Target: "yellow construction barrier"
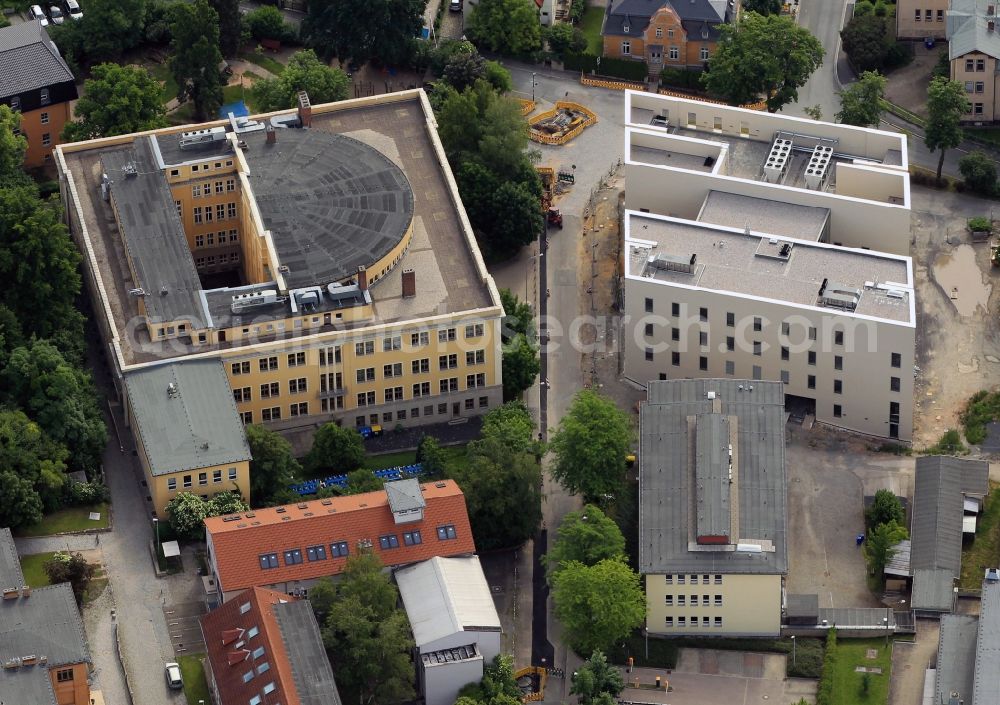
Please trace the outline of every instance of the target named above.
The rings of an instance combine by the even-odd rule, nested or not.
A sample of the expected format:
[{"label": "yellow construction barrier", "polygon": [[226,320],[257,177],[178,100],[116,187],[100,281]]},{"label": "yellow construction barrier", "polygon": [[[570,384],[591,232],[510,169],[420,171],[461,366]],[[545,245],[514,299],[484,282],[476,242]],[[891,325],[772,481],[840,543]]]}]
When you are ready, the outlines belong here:
[{"label": "yellow construction barrier", "polygon": [[522,116],[526,116],[532,112],[536,106],[536,102],[531,100],[525,99],[517,99],[521,106],[521,112]]},{"label": "yellow construction barrier", "polygon": [[[695,95],[688,94],[661,88],[657,92],[662,95],[681,98],[720,105],[728,105],[726,102]],[[759,101],[755,103],[741,105],[737,107],[752,110],[765,111],[767,106],[765,101]]]},{"label": "yellow construction barrier", "polygon": [[[557,101],[554,109],[549,110],[532,117],[529,121],[529,139],[543,144],[562,145],[579,135],[585,128],[595,124],[598,120],[597,116],[589,109],[577,103],[565,101]],[[572,129],[559,135],[548,135],[535,130],[534,126],[546,120],[553,118],[561,110],[569,110],[582,114],[586,117]]]},{"label": "yellow construction barrier", "polygon": [[601,87],[616,90],[629,90],[627,89],[646,91],[647,85],[643,83],[625,81],[609,80],[591,77],[581,73],[580,83],[584,85]]},{"label": "yellow construction barrier", "polygon": [[515,681],[527,675],[539,675],[539,686],[538,691],[522,696],[521,701],[524,703],[539,701],[543,700],[545,687],[547,679],[547,673],[546,669],[538,667],[528,667],[517,670],[514,674]]}]

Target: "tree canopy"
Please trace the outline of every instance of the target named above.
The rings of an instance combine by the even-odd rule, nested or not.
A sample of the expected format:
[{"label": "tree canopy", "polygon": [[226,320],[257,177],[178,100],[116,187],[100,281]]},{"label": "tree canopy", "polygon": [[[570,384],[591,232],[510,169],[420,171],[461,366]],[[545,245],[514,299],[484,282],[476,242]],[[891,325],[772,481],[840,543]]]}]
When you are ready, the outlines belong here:
[{"label": "tree canopy", "polygon": [[597,705],[602,695],[616,698],[624,688],[624,681],[621,671],[613,665],[609,664],[605,655],[601,651],[597,650],[575,671],[572,677],[570,694],[578,694],[580,705]]},{"label": "tree canopy", "polygon": [[823,46],[806,28],[799,26],[790,18],[779,15],[762,16],[754,12],[745,12],[737,23],[722,25],[719,43],[709,62],[709,70],[703,75],[702,80],[709,92],[737,105],[751,103],[764,98],[769,112],[775,112],[798,97],[798,90],[822,63],[824,54]]},{"label": "tree canopy", "polygon": [[504,400],[511,400],[520,398],[523,392],[533,385],[540,371],[540,363],[538,347],[533,341],[537,339],[533,317],[530,307],[507,289],[502,289],[500,293],[506,315],[503,320],[501,334],[503,346],[502,369],[503,374]]},{"label": "tree canopy", "polygon": [[252,458],[250,463],[251,501],[254,506],[266,506],[273,496],[290,485],[301,470],[298,462],[294,457],[290,443],[279,434],[259,425],[249,425],[244,428]]},{"label": "tree canopy", "polygon": [[124,66],[113,63],[105,63],[93,67],[90,78],[85,81],[84,88],[74,110],[77,121],[66,124],[63,135],[67,141],[78,141],[144,131],[163,127],[167,124],[159,83],[151,77],[145,68],[132,65]]},{"label": "tree canopy", "polygon": [[0,185],[9,185],[5,183],[12,177],[23,176],[22,167],[27,147],[27,139],[20,132],[20,112],[12,110],[7,104],[1,104],[0,109]]},{"label": "tree canopy", "polygon": [[541,48],[541,32],[537,6],[530,0],[480,0],[466,19],[465,31],[475,44],[496,53],[521,56],[529,54]]},{"label": "tree canopy", "polygon": [[166,506],[167,518],[172,528],[179,538],[194,540],[204,538],[204,520],[209,517],[222,516],[246,511],[250,508],[237,491],[227,491],[216,494],[210,500],[189,492],[180,492]]},{"label": "tree canopy", "polygon": [[308,4],[308,15],[302,25],[302,34],[309,44],[328,57],[331,50],[343,61],[350,59],[363,63],[374,57],[391,66],[405,63],[413,54],[415,40],[423,25],[424,0],[314,0]]},{"label": "tree canopy", "polygon": [[417,447],[415,462],[422,464],[423,472],[423,477],[434,479],[444,477],[447,468],[445,455],[437,439],[430,435],[423,435],[420,440]]},{"label": "tree canopy", "polygon": [[178,86],[178,100],[192,100],[196,119],[214,118],[223,102],[223,80],[219,69],[221,62],[219,16],[206,0],[196,0],[192,3],[178,2],[171,6],[171,44],[173,55],[169,61],[171,72]]},{"label": "tree canopy", "polygon": [[348,473],[362,466],[365,458],[365,451],[363,441],[358,431],[352,428],[341,427],[332,422],[323,425],[314,435],[313,444],[305,459],[305,469],[314,475],[322,471],[329,471],[335,474]]},{"label": "tree canopy", "polygon": [[977,150],[965,155],[959,160],[959,169],[965,183],[973,192],[985,195],[992,195],[996,194],[997,178],[996,165],[992,158],[983,151]]},{"label": "tree canopy", "polygon": [[148,0],[89,0],[83,18],[78,21],[67,20],[63,24],[49,27],[52,38],[68,62],[79,65],[119,60],[125,52],[138,46],[144,38],[143,29],[149,4]]},{"label": "tree canopy", "polygon": [[866,524],[870,528],[893,521],[900,525],[905,525],[905,514],[902,504],[893,491],[886,489],[880,489],[875,493],[873,503],[866,513]]},{"label": "tree canopy", "polygon": [[552,592],[555,614],[562,626],[564,636],[571,647],[578,653],[591,653],[596,650],[604,650],[625,638],[644,621],[646,613],[646,606],[638,575],[621,558],[603,560],[590,567],[573,560],[557,572],[553,580]]},{"label": "tree canopy", "polygon": [[239,5],[239,0],[208,0],[211,6],[219,17],[219,47],[222,54],[226,57],[235,57],[239,51],[243,38],[243,18]]},{"label": "tree canopy", "polygon": [[571,494],[581,494],[587,503],[601,503],[622,491],[624,481],[627,456],[633,436],[629,418],[609,399],[589,389],[578,392],[552,439],[551,448],[555,455],[555,461],[551,469],[553,475]]},{"label": "tree canopy", "polygon": [[885,523],[879,524],[867,533],[863,549],[868,565],[869,573],[881,582],[884,578],[884,568],[895,554],[894,546],[909,537],[908,531],[894,520]]},{"label": "tree canopy", "polygon": [[64,552],[57,552],[43,564],[43,569],[52,585],[68,582],[72,589],[77,602],[82,605],[84,595],[87,587],[95,571],[95,567],[87,562],[80,553],[71,554]]},{"label": "tree canopy", "polygon": [[319,61],[314,50],[303,50],[293,54],[281,75],[275,78],[257,81],[252,89],[260,112],[267,112],[294,107],[297,103],[297,95],[299,91],[307,91],[311,102],[317,104],[339,101],[348,98],[350,79],[342,70],[332,68]]},{"label": "tree canopy", "polygon": [[543,560],[550,581],[561,568],[574,561],[590,567],[602,560],[619,558],[625,554],[625,539],[617,524],[596,506],[591,504],[579,511],[571,512],[565,515],[557,530],[555,540]]},{"label": "tree canopy", "polygon": [[885,19],[874,15],[856,15],[850,19],[841,31],[842,47],[855,71],[861,72],[884,69],[889,57],[891,36]]},{"label": "tree canopy", "polygon": [[743,0],[742,7],[744,12],[754,12],[761,15],[766,15],[779,14],[782,8],[782,4],[781,0]]},{"label": "tree canopy", "polygon": [[398,591],[390,580],[377,556],[367,552],[350,556],[331,597],[329,589],[321,590],[320,604],[326,618],[321,623],[322,637],[331,659],[339,689],[344,702],[401,703],[413,697],[413,669],[410,658],[413,643],[406,614],[398,608]]},{"label": "tree canopy", "polygon": [[843,90],[838,93],[841,103],[841,109],[836,115],[836,120],[842,123],[864,127],[878,126],[882,112],[881,103],[887,83],[887,79],[876,71],[864,71],[856,82],[850,84]]},{"label": "tree canopy", "polygon": [[527,124],[516,101],[499,93],[490,82],[481,79],[461,93],[446,85],[435,91],[434,101],[440,136],[458,183],[461,196],[480,244],[487,257],[494,260],[509,258],[523,246],[537,239],[544,226],[540,204],[541,184],[527,151],[528,139]]},{"label": "tree canopy", "polygon": [[924,143],[930,151],[940,151],[936,175],[937,179],[940,181],[946,151],[961,144],[963,135],[960,125],[961,119],[969,110],[969,103],[962,84],[957,81],[951,81],[943,77],[934,77],[928,87],[928,116],[925,127]]},{"label": "tree canopy", "polygon": [[264,39],[284,40],[289,39],[293,31],[278,8],[272,5],[262,5],[247,13],[245,20],[248,30],[252,38],[258,41]]}]

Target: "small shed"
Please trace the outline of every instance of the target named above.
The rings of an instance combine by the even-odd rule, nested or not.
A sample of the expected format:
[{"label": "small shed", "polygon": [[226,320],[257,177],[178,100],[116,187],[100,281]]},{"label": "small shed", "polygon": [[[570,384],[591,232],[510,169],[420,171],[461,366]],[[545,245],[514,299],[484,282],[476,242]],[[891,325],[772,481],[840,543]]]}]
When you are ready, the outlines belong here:
[{"label": "small shed", "polygon": [[785,624],[789,626],[816,626],[819,622],[819,600],[817,594],[789,594],[787,600],[785,614]]}]

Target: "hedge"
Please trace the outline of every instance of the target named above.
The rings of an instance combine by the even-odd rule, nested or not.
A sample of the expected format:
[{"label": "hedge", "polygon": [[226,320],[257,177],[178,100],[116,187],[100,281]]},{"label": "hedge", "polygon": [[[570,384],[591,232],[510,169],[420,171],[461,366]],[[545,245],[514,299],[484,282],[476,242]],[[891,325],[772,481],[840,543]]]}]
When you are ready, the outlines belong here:
[{"label": "hedge", "polygon": [[595,72],[601,76],[636,81],[646,81],[648,77],[648,67],[645,61],[639,61],[602,57],[598,66],[598,56],[585,52],[580,54],[567,53],[564,58],[564,68],[568,70],[589,72]]},{"label": "hedge", "polygon": [[660,76],[661,85],[665,87],[681,89],[687,91],[703,91],[704,87],[701,84],[700,79],[702,75],[702,71],[669,67],[662,70]]}]

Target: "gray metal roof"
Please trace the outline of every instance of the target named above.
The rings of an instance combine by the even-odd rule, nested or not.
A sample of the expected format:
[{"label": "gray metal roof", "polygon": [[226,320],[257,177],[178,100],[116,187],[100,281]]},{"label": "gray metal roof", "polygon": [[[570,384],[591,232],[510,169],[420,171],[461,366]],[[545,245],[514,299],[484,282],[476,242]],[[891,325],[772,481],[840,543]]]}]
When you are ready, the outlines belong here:
[{"label": "gray metal roof", "polygon": [[983,581],[982,588],[978,635],[976,643],[975,670],[972,705],[996,705],[1000,700],[1000,645],[1000,582]]},{"label": "gray metal roof", "polygon": [[[147,318],[164,322],[194,319],[203,323],[207,317],[201,304],[200,292],[202,287],[179,215],[165,177],[154,156],[151,137],[138,137],[129,148],[103,153],[101,160],[103,170],[112,181],[111,192],[129,259],[136,278],[132,286],[143,289]],[[133,167],[136,173],[130,176],[124,171]]]},{"label": "gray metal roof", "polygon": [[[648,26],[653,14],[666,5],[671,6],[680,19],[690,41],[694,41],[702,37],[714,41],[719,37],[718,25],[731,17],[731,13],[721,3],[713,3],[708,0],[616,0],[608,3],[602,33],[618,36],[642,36]],[[624,31],[627,25],[629,32]]]},{"label": "gray metal roof", "polygon": [[916,465],[911,527],[910,565],[913,573],[912,608],[951,611],[953,580],[961,573],[963,494],[985,495],[988,490],[988,462],[943,456],[926,456],[918,459]]},{"label": "gray metal roof", "polygon": [[753,231],[809,240],[818,241],[825,232],[830,218],[830,209],[821,207],[805,206],[738,194],[713,190],[708,193],[697,219],[701,221],[729,227],[749,228]]},{"label": "gray metal roof", "polygon": [[[896,623],[893,610],[885,608],[819,608],[819,617],[821,625],[825,619],[828,626],[833,626],[845,628],[894,629]],[[884,618],[888,622],[883,622]]]},{"label": "gray metal roof", "polygon": [[975,615],[950,614],[941,616],[935,678],[935,705],[947,705],[952,693],[957,693],[959,699],[971,703],[975,668],[975,651],[979,620]]},{"label": "gray metal roof", "polygon": [[421,489],[419,480],[411,478],[384,483],[384,486],[390,508],[393,513],[402,512],[407,512],[426,508],[426,502]]},{"label": "gray metal roof", "polygon": [[[642,573],[708,572],[758,574],[783,574],[787,572],[786,517],[786,478],[784,458],[783,388],[780,382],[721,379],[650,381],[640,417],[640,467],[639,566]],[[734,527],[727,546],[700,546],[695,543],[694,491],[694,457],[696,445],[696,416],[721,412],[735,426],[733,504]],[[761,552],[737,551],[736,545],[756,542],[762,546]],[[708,399],[708,392],[714,392],[716,399]]]},{"label": "gray metal roof", "polygon": [[696,417],[695,432],[696,453],[695,464],[695,492],[696,536],[701,537],[729,537],[731,524],[730,497],[731,483],[728,448],[730,436],[729,418],[719,414],[701,414]]},{"label": "gray metal roof", "polygon": [[806,618],[810,617],[818,619],[819,611],[819,598],[817,594],[788,594],[786,600],[786,606],[785,613],[788,618]]},{"label": "gray metal roof", "polygon": [[890,575],[904,577],[911,575],[910,557],[911,549],[911,541],[908,539],[901,541],[891,548],[893,553],[886,565],[884,569],[884,575]]},{"label": "gray metal roof", "polygon": [[15,587],[19,588],[25,583],[16,547],[11,532],[9,528],[0,528],[0,589]]},{"label": "gray metal roof", "polygon": [[[188,360],[135,370],[126,374],[125,381],[131,413],[142,441],[153,476],[247,460],[251,457],[244,431],[222,363],[218,360]],[[168,391],[173,384],[176,394]]]},{"label": "gray metal roof", "polygon": [[75,79],[55,45],[39,22],[30,21],[0,28],[0,98],[6,98],[30,91]]},{"label": "gray metal roof", "polygon": [[0,697],[4,702],[31,705],[56,705],[48,670],[63,665],[91,662],[82,621],[69,583],[61,584],[33,589],[30,596],[0,601],[0,665],[12,659],[33,655],[47,658],[45,665],[23,666],[16,669],[1,668],[0,673]]},{"label": "gray metal roof", "polygon": [[[1000,58],[1000,17],[987,17],[987,7],[996,5],[995,0],[952,0],[947,14],[946,27],[946,37],[949,43],[949,58],[953,60],[972,52],[980,52],[996,58]],[[988,29],[991,19],[994,23],[994,30]]]},{"label": "gray metal roof", "polygon": [[298,701],[304,705],[342,705],[330,663],[323,644],[318,623],[309,601],[302,600],[274,604],[272,609],[278,624],[292,674]]},{"label": "gray metal roof", "polygon": [[343,280],[356,274],[359,265],[370,266],[398,245],[411,223],[414,210],[413,192],[402,170],[380,152],[356,139],[319,130],[278,129],[275,144],[267,145],[263,131],[241,135],[248,145],[244,152],[250,169],[249,176],[255,199],[266,227],[271,230],[280,263],[287,268],[286,279],[290,287],[322,285]]}]

